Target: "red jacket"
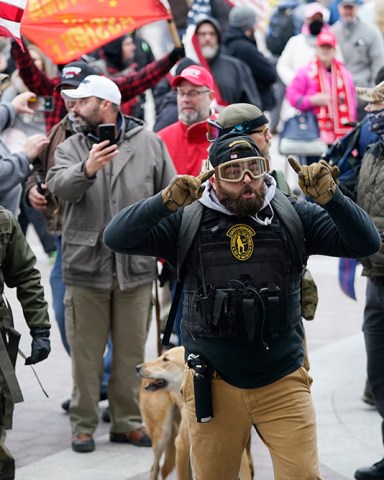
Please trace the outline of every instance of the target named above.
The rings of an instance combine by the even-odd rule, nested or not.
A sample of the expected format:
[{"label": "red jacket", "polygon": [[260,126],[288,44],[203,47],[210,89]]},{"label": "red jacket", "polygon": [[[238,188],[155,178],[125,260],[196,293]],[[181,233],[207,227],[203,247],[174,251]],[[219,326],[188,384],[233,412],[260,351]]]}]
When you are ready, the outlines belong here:
[{"label": "red jacket", "polygon": [[207,150],[210,144],[206,138],[207,128],[207,120],[189,126],[179,121],[161,130],[157,133],[164,141],[175,166],[177,173],[197,176],[200,172],[202,168],[202,162],[208,158],[208,154]]}]

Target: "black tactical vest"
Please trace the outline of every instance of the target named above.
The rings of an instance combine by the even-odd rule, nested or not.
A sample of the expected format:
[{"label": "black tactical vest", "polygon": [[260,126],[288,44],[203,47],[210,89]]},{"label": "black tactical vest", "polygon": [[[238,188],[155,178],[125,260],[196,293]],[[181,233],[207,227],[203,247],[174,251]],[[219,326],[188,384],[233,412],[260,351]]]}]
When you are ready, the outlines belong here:
[{"label": "black tactical vest", "polygon": [[302,265],[299,261],[296,254],[288,251],[287,240],[276,217],[268,227],[259,224],[249,218],[239,218],[204,208],[202,222],[198,233],[187,258],[184,283],[184,303],[182,329],[189,335],[201,337],[240,338],[252,341],[257,337],[263,340],[274,336],[293,327],[301,321],[300,284]]}]

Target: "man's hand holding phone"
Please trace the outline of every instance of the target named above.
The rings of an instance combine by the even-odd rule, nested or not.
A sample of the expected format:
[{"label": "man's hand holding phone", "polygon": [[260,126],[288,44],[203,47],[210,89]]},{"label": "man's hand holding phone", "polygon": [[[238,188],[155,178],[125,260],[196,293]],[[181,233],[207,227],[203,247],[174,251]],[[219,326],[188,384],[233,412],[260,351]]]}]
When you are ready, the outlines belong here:
[{"label": "man's hand holding phone", "polygon": [[34,112],[29,103],[32,98],[36,98],[36,95],[32,92],[28,91],[20,94],[13,98],[11,102],[11,104],[15,109],[18,114],[25,113],[33,114]]},{"label": "man's hand holding phone", "polygon": [[[115,124],[103,124],[99,126],[99,139],[103,141],[92,145],[89,156],[84,165],[84,172],[86,177],[93,177],[97,172],[103,168],[119,153],[115,141]],[[107,128],[100,128],[101,127],[109,127]]]},{"label": "man's hand holding phone", "polygon": [[35,97],[31,97],[28,101],[28,104],[31,109],[35,111],[44,112],[49,111],[53,111],[54,107],[54,101],[52,96],[33,96]]}]

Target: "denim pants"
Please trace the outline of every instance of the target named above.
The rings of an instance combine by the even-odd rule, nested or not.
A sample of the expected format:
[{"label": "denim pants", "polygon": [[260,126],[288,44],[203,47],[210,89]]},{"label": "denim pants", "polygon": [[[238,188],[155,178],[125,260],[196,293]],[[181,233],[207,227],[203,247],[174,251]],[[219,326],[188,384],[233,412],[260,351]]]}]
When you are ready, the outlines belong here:
[{"label": "denim pants", "polygon": [[64,299],[65,287],[62,277],[62,263],[61,240],[61,236],[56,236],[56,250],[57,252],[55,262],[51,271],[50,278],[50,282],[52,294],[52,299],[55,316],[59,329],[63,345],[68,354],[70,355],[70,348],[66,337],[65,324]]}]

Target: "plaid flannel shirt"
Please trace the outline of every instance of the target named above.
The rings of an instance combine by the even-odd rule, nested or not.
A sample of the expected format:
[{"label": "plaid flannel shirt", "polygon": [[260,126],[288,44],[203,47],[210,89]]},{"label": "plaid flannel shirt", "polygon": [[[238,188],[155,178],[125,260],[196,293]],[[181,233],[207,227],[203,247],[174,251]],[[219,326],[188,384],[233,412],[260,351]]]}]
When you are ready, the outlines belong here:
[{"label": "plaid flannel shirt", "polygon": [[[54,111],[44,112],[47,132],[65,116],[67,112],[64,102],[59,92],[55,88],[61,81],[60,77],[49,78],[46,74],[37,68],[26,47],[24,53],[17,43],[12,41],[12,55],[21,78],[27,87],[38,96],[52,96],[54,100]],[[146,89],[154,87],[170,70],[176,61],[172,62],[169,54],[157,61],[152,62],[138,71],[129,73],[121,76],[115,75],[111,78],[119,87],[122,97],[122,103],[127,102],[137,95],[143,93]]]}]

